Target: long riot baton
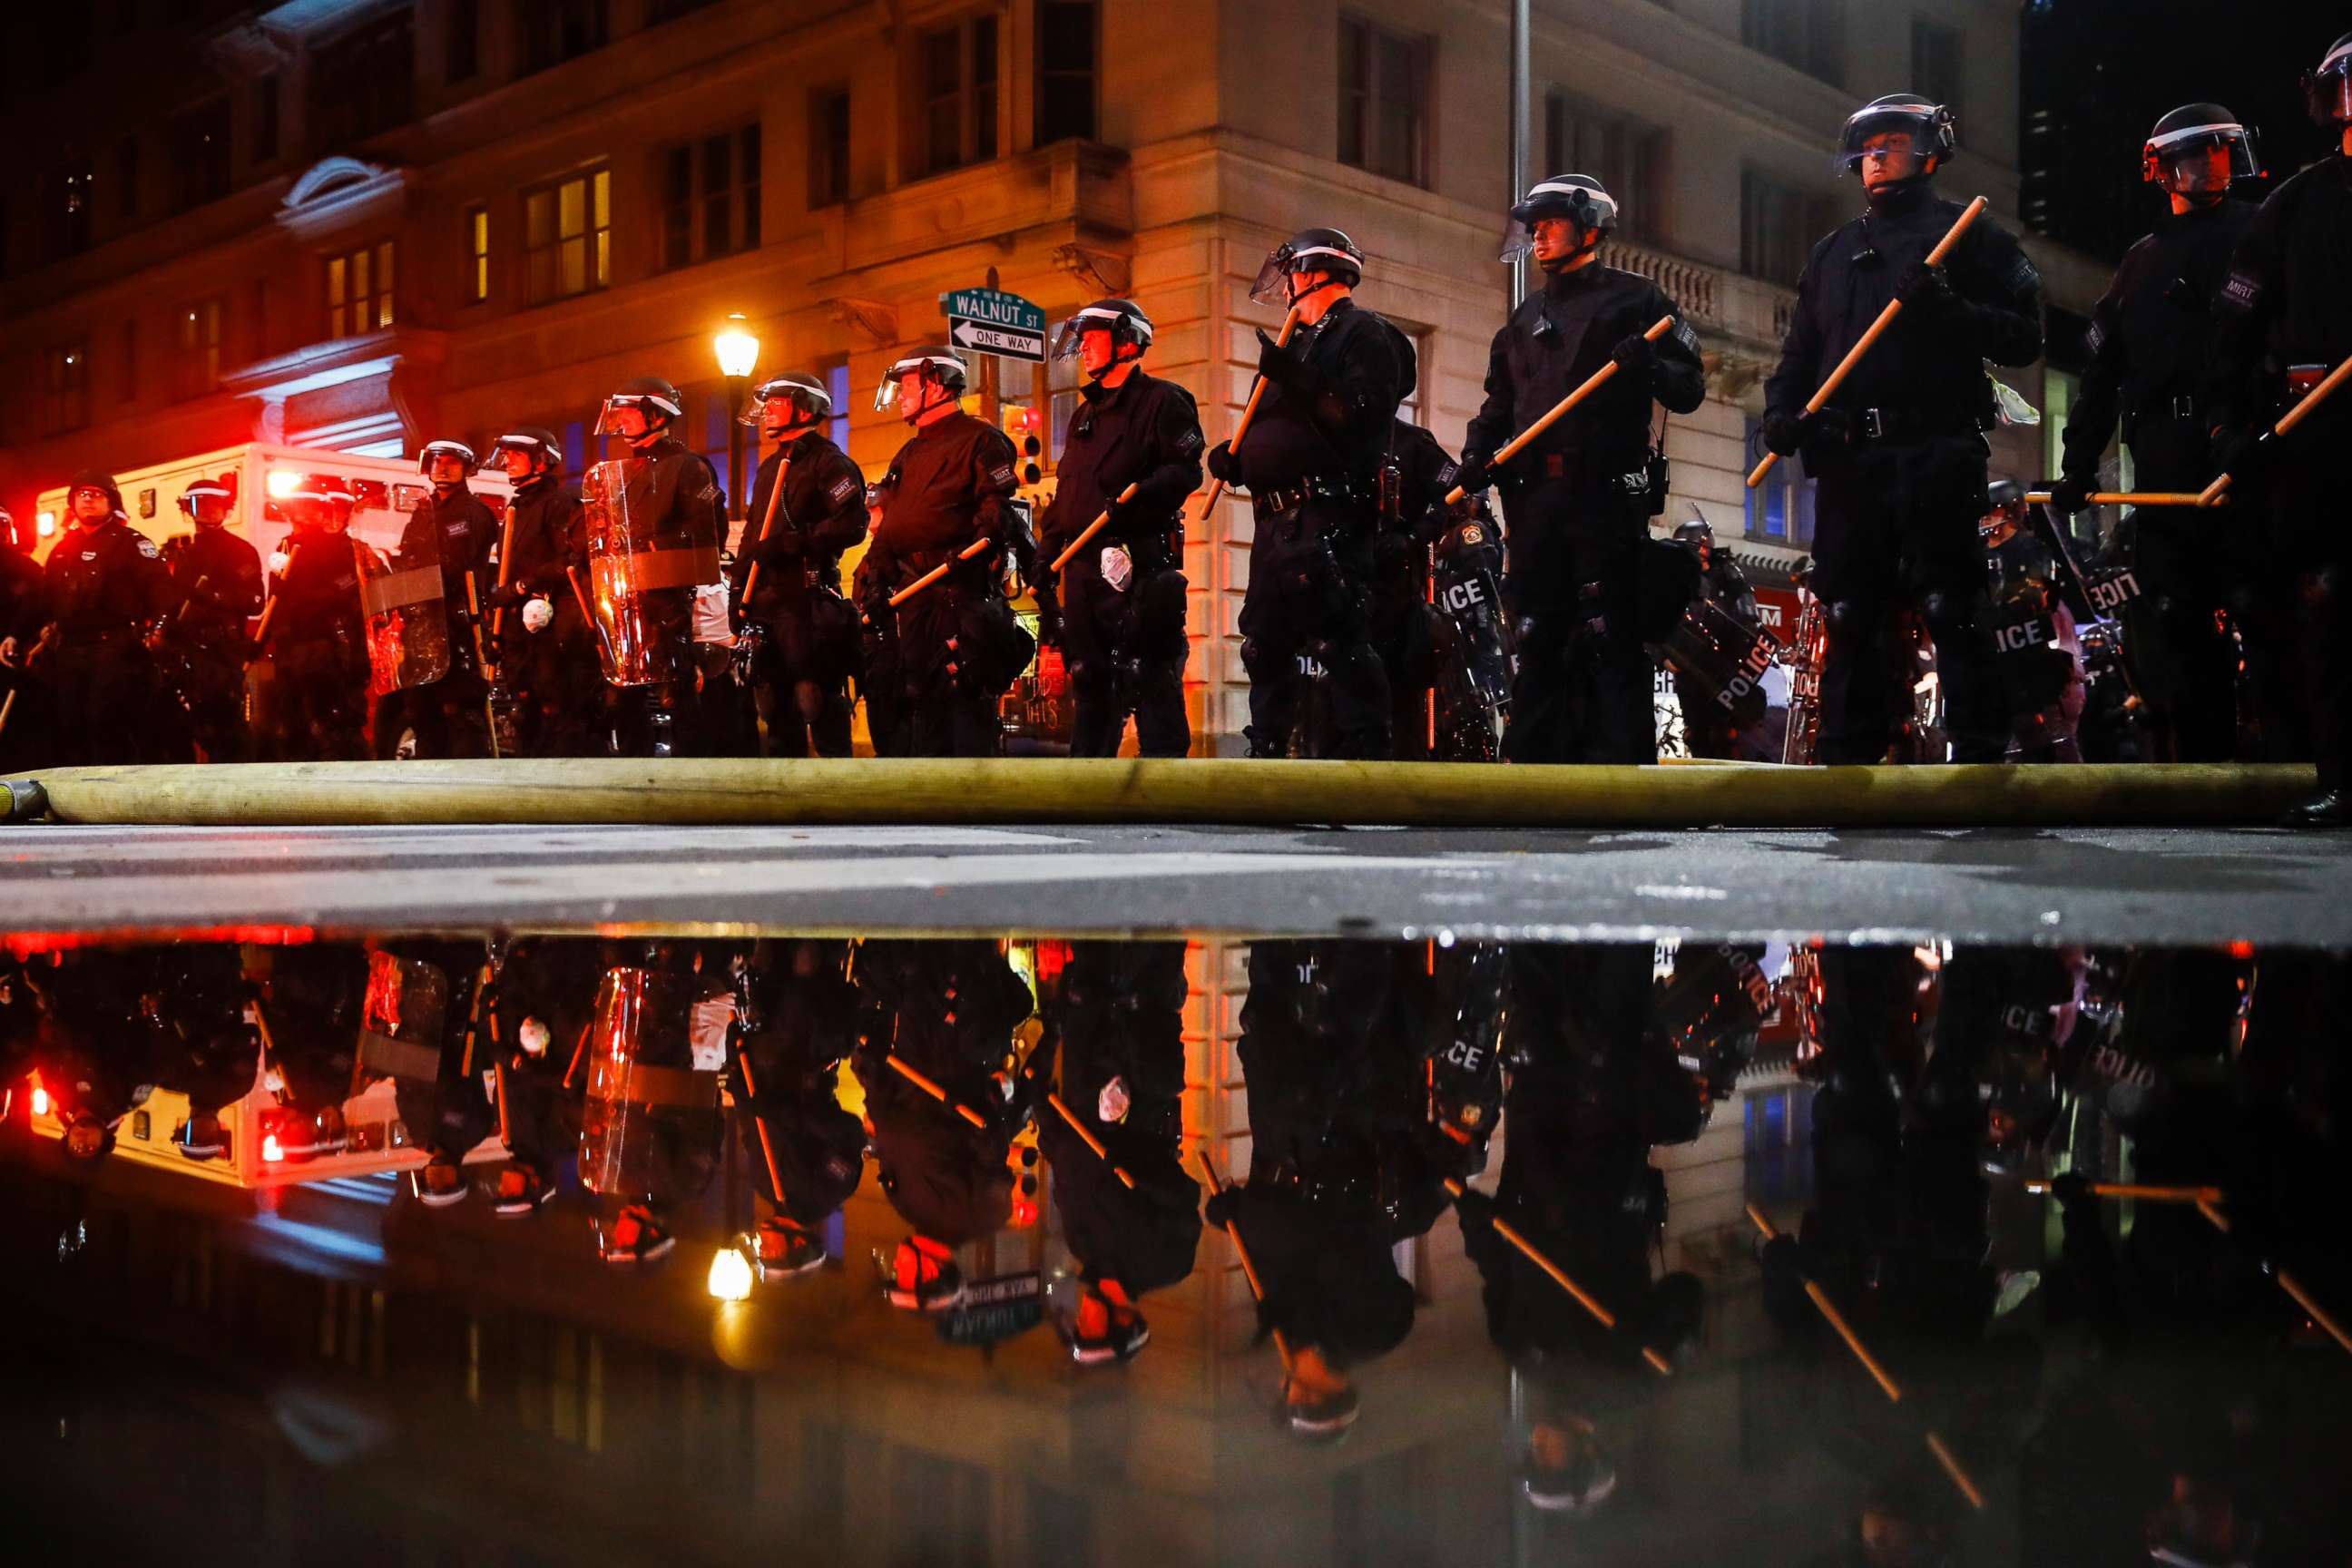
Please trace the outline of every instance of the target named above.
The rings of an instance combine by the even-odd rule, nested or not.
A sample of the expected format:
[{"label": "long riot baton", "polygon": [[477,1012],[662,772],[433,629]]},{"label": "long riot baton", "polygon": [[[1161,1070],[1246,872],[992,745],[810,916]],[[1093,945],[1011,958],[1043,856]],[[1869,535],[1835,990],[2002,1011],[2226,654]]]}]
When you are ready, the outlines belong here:
[{"label": "long riot baton", "polygon": [[[1252,392],[1228,446],[1230,449],[1237,451],[1260,405],[1266,385],[1265,378],[1261,374],[1254,383]],[[1286,316],[1276,341],[1277,347],[1286,346],[1299,323],[1300,309],[1295,303]],[[1204,521],[1211,515],[1225,489],[1224,481],[1219,480],[1213,484],[1201,515]]]},{"label": "long riot baton", "polygon": [[[2318,385],[2284,414],[2263,439],[2268,440],[2284,437],[2329,396],[2352,374],[2352,358],[2348,358],[2332,371]],[[2232,482],[2232,476],[2225,472],[2217,476],[2199,498],[2199,505],[2211,505],[2217,501]]]},{"label": "long riot baton", "polygon": [[[1495,468],[1517,456],[1554,424],[1603,385],[1617,373],[1618,366],[1614,359],[1601,367],[1495,455],[1488,466]],[[1675,318],[1671,314],[1662,318],[1642,334],[1645,341],[1654,342],[1673,328]],[[1449,507],[1464,499],[1465,491],[1458,484],[1444,499]]]}]

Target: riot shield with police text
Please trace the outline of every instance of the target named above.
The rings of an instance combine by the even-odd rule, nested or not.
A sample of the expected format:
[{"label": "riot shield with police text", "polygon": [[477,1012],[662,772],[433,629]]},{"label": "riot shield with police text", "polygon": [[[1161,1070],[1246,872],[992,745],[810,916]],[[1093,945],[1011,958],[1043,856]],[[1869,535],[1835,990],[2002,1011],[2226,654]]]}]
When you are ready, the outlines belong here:
[{"label": "riot shield with police text", "polygon": [[694,663],[696,589],[722,582],[716,499],[669,494],[664,484],[666,460],[629,458],[596,463],[584,475],[582,497],[586,518],[592,583],[590,606],[596,623],[602,665],[607,682],[617,687],[640,687],[689,678]]},{"label": "riot shield with police text", "polygon": [[709,989],[691,970],[633,966],[608,969],[600,985],[589,1040],[590,1060],[580,1132],[579,1173],[583,1186],[606,1196],[670,1200],[693,1196],[707,1187],[718,1163],[723,1131],[717,1092],[732,998],[706,994]]},{"label": "riot shield with police text", "polygon": [[451,667],[451,641],[436,529],[412,528],[401,549],[389,562],[363,545],[354,549],[374,694],[430,685],[446,676]]}]

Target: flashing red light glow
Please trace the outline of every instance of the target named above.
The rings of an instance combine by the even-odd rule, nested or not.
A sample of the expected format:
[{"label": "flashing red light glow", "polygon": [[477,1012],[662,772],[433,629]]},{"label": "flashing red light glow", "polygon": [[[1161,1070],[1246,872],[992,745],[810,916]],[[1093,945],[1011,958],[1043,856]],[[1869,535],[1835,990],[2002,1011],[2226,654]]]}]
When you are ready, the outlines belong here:
[{"label": "flashing red light glow", "polygon": [[32,1114],[37,1117],[48,1115],[50,1109],[50,1098],[45,1088],[36,1085],[31,1091],[30,1101]]},{"label": "flashing red light glow", "polygon": [[275,1132],[264,1136],[261,1148],[261,1157],[265,1163],[282,1163],[285,1158],[283,1149]]}]

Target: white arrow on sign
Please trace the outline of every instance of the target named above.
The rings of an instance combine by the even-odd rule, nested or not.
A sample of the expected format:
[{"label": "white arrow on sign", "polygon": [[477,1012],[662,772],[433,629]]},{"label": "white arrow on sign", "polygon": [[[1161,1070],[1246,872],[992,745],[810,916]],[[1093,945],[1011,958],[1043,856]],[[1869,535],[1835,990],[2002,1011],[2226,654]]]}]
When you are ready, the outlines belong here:
[{"label": "white arrow on sign", "polygon": [[1007,358],[1043,363],[1045,346],[1044,336],[979,323],[962,318],[951,321],[950,339],[952,345]]}]

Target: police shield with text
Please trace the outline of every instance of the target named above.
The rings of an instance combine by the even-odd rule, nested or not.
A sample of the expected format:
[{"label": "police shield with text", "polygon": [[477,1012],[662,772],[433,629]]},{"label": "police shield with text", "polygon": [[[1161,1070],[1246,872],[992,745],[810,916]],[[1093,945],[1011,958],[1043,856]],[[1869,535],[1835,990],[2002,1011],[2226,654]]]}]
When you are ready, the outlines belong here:
[{"label": "police shield with text", "polygon": [[[857,575],[858,603],[868,619],[895,625],[898,700],[902,705],[907,755],[994,756],[1002,745],[997,700],[1028,662],[1034,644],[1015,620],[1003,590],[1003,563],[1008,552],[1027,543],[1015,524],[1016,454],[1004,434],[960,408],[968,376],[962,360],[948,347],[927,347],[889,365],[876,397],[877,411],[895,409],[912,430],[878,487],[883,512]],[[946,572],[893,608],[888,599],[943,566]]]},{"label": "police shield with text", "polygon": [[162,728],[152,720],[158,696],[155,668],[144,638],[171,606],[171,578],[155,542],[129,526],[115,480],[103,471],[87,470],[74,476],[68,491],[72,522],[46,562],[46,599],[49,624],[26,662],[50,683],[54,697],[52,763],[68,765],[162,761],[155,743]]},{"label": "police shield with text", "polygon": [[865,539],[867,522],[865,476],[823,431],[835,411],[823,381],[807,374],[785,374],[761,383],[743,420],[776,446],[754,476],[743,545],[736,559],[741,619],[760,630],[749,672],[770,756],[850,755],[851,719],[846,684],[856,668],[858,638],[856,613],[841,595],[840,556]]},{"label": "police shield with text", "polygon": [[[388,576],[370,583],[371,647],[380,688],[410,693],[396,708],[415,733],[416,756],[430,758],[488,755],[487,675],[475,658],[476,607],[491,585],[489,560],[499,541],[496,519],[466,483],[480,466],[472,449],[456,441],[436,440],[420,453],[418,471],[432,481],[430,497],[407,521]],[[393,726],[380,719],[379,749],[398,739],[380,731]]]},{"label": "police shield with text", "polygon": [[589,755],[603,709],[604,689],[596,678],[596,638],[583,605],[588,568],[584,513],[581,501],[563,483],[563,452],[551,430],[523,426],[499,437],[491,448],[509,477],[511,558],[499,563],[506,584],[492,595],[499,645],[496,652],[502,685],[516,709],[516,740],[524,756]]},{"label": "police shield with text", "polygon": [[[2084,341],[2089,358],[2065,426],[2063,474],[2052,487],[2053,506],[2063,519],[2081,510],[2098,489],[2102,456],[2118,427],[2134,466],[2133,488],[2145,491],[2197,491],[2210,476],[2208,406],[2200,393],[2215,300],[2237,243],[2255,214],[2252,204],[2230,199],[2231,183],[2261,173],[2252,134],[2221,105],[2197,102],[2173,110],[2158,121],[2142,150],[2143,178],[2168,197],[2168,214],[2128,251],[2094,315]],[[2232,556],[2228,536],[2191,509],[2142,507],[2129,520],[2129,563],[2144,597],[2126,612],[2130,656],[2160,761],[2226,762],[2237,752],[2236,690],[2238,651],[2221,617],[2243,618],[2231,605],[2252,563]]]},{"label": "police shield with text", "polygon": [[1757,601],[1739,566],[1718,544],[1705,517],[1695,515],[1675,527],[1675,541],[1692,554],[1698,568],[1698,590],[1678,624],[1660,644],[1661,657],[1671,670],[1682,712],[1686,746],[1694,757],[1727,759],[1738,756],[1740,734],[1761,721],[1768,705],[1761,679],[1779,652],[1779,644],[1762,630]]},{"label": "police shield with text", "polygon": [[255,547],[226,527],[237,502],[234,474],[197,479],[182,493],[178,505],[195,531],[172,561],[173,608],[161,631],[161,653],[176,666],[177,688],[188,712],[196,748],[206,762],[244,762],[251,759],[251,737],[247,720],[247,620],[260,610],[263,595],[261,560]]},{"label": "police shield with text", "polygon": [[605,678],[612,687],[640,693],[643,728],[626,709],[615,713],[615,751],[661,757],[678,753],[680,716],[689,713],[697,690],[693,616],[698,586],[721,583],[719,488],[711,464],[677,439],[685,405],[675,387],[655,376],[632,379],[606,400],[596,433],[618,437],[631,455],[592,465],[583,486],[596,629]]},{"label": "police shield with text", "polygon": [[[1649,548],[1648,520],[1664,507],[1665,463],[1651,432],[1654,403],[1677,414],[1697,409],[1706,390],[1696,337],[1668,297],[1648,279],[1600,263],[1597,251],[1618,222],[1618,204],[1597,179],[1571,174],[1541,181],[1513,208],[1505,259],[1531,255],[1545,278],[1492,341],[1484,404],[1465,434],[1462,488],[1475,495],[1486,488],[1495,454],[1607,364],[1617,368],[1602,386],[1490,477],[1503,490],[1508,567],[1504,587],[1517,631],[1518,664],[1505,752],[1516,763],[1654,763],[1651,668],[1643,646],[1659,605],[1669,626],[1687,597],[1688,565],[1668,546],[1669,562]],[[1644,333],[1667,316],[1677,324],[1655,342]]]},{"label": "police shield with text", "polygon": [[1053,348],[1055,360],[1078,359],[1086,376],[1059,466],[1057,492],[1041,518],[1042,549],[1055,558],[1108,510],[1109,521],[1073,555],[1059,579],[1056,607],[1076,706],[1072,756],[1116,756],[1131,712],[1142,756],[1184,756],[1192,737],[1182,693],[1187,583],[1182,572],[1182,504],[1201,481],[1203,439],[1194,399],[1183,387],[1144,372],[1140,362],[1154,339],[1153,323],[1137,305],[1109,298],[1082,308],[1064,324]]},{"label": "police shield with text", "polygon": [[[1256,521],[1250,546],[1249,582],[1240,619],[1244,661],[1251,680],[1248,752],[1254,758],[1332,752],[1351,758],[1382,758],[1391,753],[1391,712],[1385,672],[1369,640],[1373,549],[1378,525],[1377,487],[1398,406],[1417,384],[1416,356],[1410,339],[1383,318],[1355,304],[1351,292],[1363,278],[1363,251],[1336,228],[1306,228],[1270,252],[1252,289],[1253,299],[1294,309],[1299,324],[1286,346],[1259,332],[1263,401],[1239,447],[1220,442],[1206,465],[1219,480],[1249,489]],[[1310,693],[1328,693],[1326,701],[1301,704]]]},{"label": "police shield with text", "polygon": [[272,586],[257,652],[266,662],[268,695],[260,741],[264,757],[275,761],[357,760],[364,756],[370,659],[361,593],[361,549],[347,533],[356,499],[347,481],[335,475],[300,474],[277,504],[292,526],[268,565]]},{"label": "police shield with text", "polygon": [[2347,698],[2352,698],[2352,599],[2342,582],[2345,561],[2335,462],[2352,430],[2352,397],[2340,395],[2315,407],[2284,437],[2273,437],[2273,426],[2352,354],[2352,290],[2346,287],[2346,257],[2352,254],[2352,32],[2335,42],[2304,82],[2310,114],[2338,139],[2337,150],[2284,183],[2265,200],[2240,240],[2218,298],[2208,420],[2215,435],[2214,466],[2240,487],[2234,503],[2261,518],[2284,581],[2264,584],[2264,639],[2284,647],[2299,685],[2277,693],[2265,728],[2291,730],[2270,739],[2274,754],[2308,754],[2318,763],[2319,794],[2295,813],[2300,826],[2339,826],[2352,824],[2352,738],[2346,734]]},{"label": "police shield with text", "polygon": [[[1958,145],[1950,111],[1921,98],[1902,94],[1874,100],[1847,120],[1837,153],[1841,166],[1859,172],[1868,197],[1864,213],[1819,241],[1809,257],[1779,366],[1766,384],[1765,447],[1779,457],[1801,455],[1805,475],[1818,481],[1814,590],[1825,605],[1828,646],[1820,686],[1818,761],[1867,764],[1885,760],[1911,689],[1909,617],[1916,611],[1932,639],[1957,761],[1996,761],[2003,749],[1977,523],[1985,490],[1993,395],[1984,364],[2029,365],[2042,353],[2042,280],[2013,237],[1979,216],[1938,267],[1927,265],[1927,253],[1955,226],[1963,208],[1937,195],[1932,183]],[[1806,403],[1893,300],[1905,308],[1818,413],[1805,413]]]}]

